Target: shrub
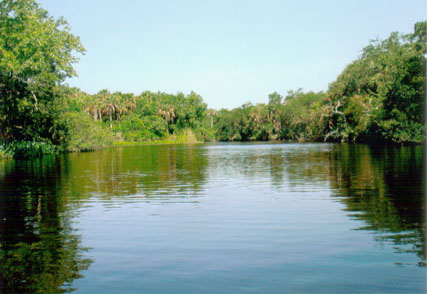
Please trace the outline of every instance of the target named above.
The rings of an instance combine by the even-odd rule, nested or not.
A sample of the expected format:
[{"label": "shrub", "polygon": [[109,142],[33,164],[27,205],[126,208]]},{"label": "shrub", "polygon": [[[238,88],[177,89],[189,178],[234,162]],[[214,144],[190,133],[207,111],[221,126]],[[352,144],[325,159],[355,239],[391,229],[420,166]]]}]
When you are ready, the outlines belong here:
[{"label": "shrub", "polygon": [[89,151],[101,149],[103,147],[112,145],[113,138],[113,134],[108,128],[104,128],[97,122],[91,119],[86,113],[76,112],[69,112],[63,114],[60,119],[62,124],[65,124],[67,132],[64,134],[65,138],[62,148],[66,151]]},{"label": "shrub", "polygon": [[47,154],[55,154],[56,148],[52,143],[48,142],[26,141],[12,141],[14,142],[7,143],[4,147],[3,151],[6,155],[10,155],[16,158],[25,158],[40,157]]},{"label": "shrub", "polygon": [[120,125],[115,128],[120,131],[123,138],[127,141],[135,142],[148,141],[156,140],[165,137],[167,133],[167,126],[165,120],[157,116],[140,116],[136,114],[131,114],[123,119],[120,124]]}]

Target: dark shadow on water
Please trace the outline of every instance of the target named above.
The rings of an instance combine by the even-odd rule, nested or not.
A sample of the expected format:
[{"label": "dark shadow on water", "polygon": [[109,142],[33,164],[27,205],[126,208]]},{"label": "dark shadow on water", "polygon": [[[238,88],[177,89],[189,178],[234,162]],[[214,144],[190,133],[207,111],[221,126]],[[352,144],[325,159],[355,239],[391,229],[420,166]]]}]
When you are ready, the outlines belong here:
[{"label": "dark shadow on water", "polygon": [[224,159],[232,165],[245,168],[241,173],[247,178],[255,182],[260,178],[270,178],[272,190],[308,191],[331,190],[333,197],[344,204],[350,218],[363,221],[365,225],[354,229],[370,231],[377,242],[391,244],[395,249],[395,253],[415,253],[419,258],[419,266],[426,266],[426,252],[425,217],[426,211],[425,192],[425,147],[419,145],[401,146],[393,145],[389,146],[385,145],[380,146],[356,144],[285,144],[276,146],[265,145],[263,150],[248,150],[249,159],[241,152]]},{"label": "dark shadow on water", "polygon": [[45,157],[45,159],[8,161],[2,164],[0,175],[0,293],[59,293],[72,291],[71,284],[73,280],[83,277],[82,271],[88,269],[92,261],[85,256],[87,248],[82,247],[79,234],[72,229],[68,212],[65,207],[67,200],[60,192],[61,188],[61,170],[59,161],[53,157]]},{"label": "dark shadow on water", "polygon": [[350,217],[364,221],[367,225],[357,229],[373,231],[376,241],[390,243],[395,247],[396,252],[414,252],[420,259],[418,266],[426,266],[425,207],[425,176],[424,172],[425,156],[424,146],[387,146],[375,147],[364,145],[341,144],[335,145],[330,155],[330,180],[336,194],[345,205]]}]

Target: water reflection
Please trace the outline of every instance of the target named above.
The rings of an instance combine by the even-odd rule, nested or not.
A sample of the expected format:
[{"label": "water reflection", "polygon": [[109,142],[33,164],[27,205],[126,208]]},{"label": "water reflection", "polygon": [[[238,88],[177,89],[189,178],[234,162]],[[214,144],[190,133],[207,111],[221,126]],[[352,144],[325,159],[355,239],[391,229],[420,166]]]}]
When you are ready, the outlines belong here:
[{"label": "water reflection", "polygon": [[[112,251],[120,261],[127,257],[130,264],[135,257],[140,262],[129,267],[124,266],[123,277],[147,273],[145,283],[158,282],[147,277],[148,273],[162,280],[161,274],[172,274],[179,269],[191,276],[216,273],[211,271],[191,272],[196,268],[191,261],[204,260],[214,262],[220,256],[217,246],[225,252],[238,252],[242,257],[236,263],[249,270],[251,264],[247,257],[255,256],[253,262],[263,266],[263,258],[276,260],[290,252],[297,252],[301,258],[322,247],[317,243],[322,233],[306,228],[307,221],[323,217],[322,213],[336,214],[343,205],[348,214],[335,218],[343,222],[354,219],[354,229],[372,233],[377,243],[391,244],[397,252],[408,252],[419,259],[419,265],[425,265],[425,179],[423,173],[424,151],[422,146],[373,148],[365,145],[331,144],[215,144],[191,146],[144,146],[113,148],[97,152],[68,154],[57,158],[29,161],[9,161],[0,165],[0,292],[52,293],[72,290],[71,285],[91,264],[78,231],[73,230],[76,221],[82,221],[87,233],[96,234],[82,237],[94,239],[93,253],[102,246],[105,254],[91,268],[101,263],[108,269]],[[306,263],[284,264],[292,275],[293,267],[302,267],[302,273],[321,262],[311,260]],[[332,250],[340,252],[344,240],[321,238]],[[330,219],[322,219],[335,227],[327,228],[329,237],[342,228]],[[112,217],[105,216],[103,205],[118,207],[110,210]],[[354,261],[349,257],[347,266],[353,270]],[[121,256],[124,245],[129,254]],[[159,272],[151,271],[153,266],[159,266]],[[104,216],[103,223],[99,224],[98,216]],[[112,277],[118,270],[111,266]],[[134,203],[133,207],[126,207],[125,203]],[[235,251],[239,243],[241,251]]]},{"label": "water reflection", "polygon": [[252,186],[265,190],[265,180],[270,180],[270,189],[284,192],[289,191],[294,192],[328,190],[344,204],[351,218],[364,221],[366,225],[354,229],[371,231],[376,241],[383,243],[391,243],[397,252],[413,252],[420,258],[418,266],[426,266],[425,203],[424,146],[374,146],[350,144],[307,144],[234,145],[230,148],[213,147],[209,155],[214,178],[225,177],[224,182],[231,182],[227,177],[231,175],[243,183],[250,181]]},{"label": "water reflection", "polygon": [[273,189],[279,192],[285,190],[292,189],[296,191],[324,189],[328,181],[328,161],[331,144],[219,144],[208,147],[210,181],[216,182],[220,184],[238,186],[242,185],[247,186],[247,182],[251,182],[251,187],[263,189]]},{"label": "water reflection", "polygon": [[74,154],[69,154],[63,158],[63,181],[70,186],[63,190],[72,197],[85,200],[92,196],[108,201],[118,200],[119,202],[126,201],[166,201],[171,200],[176,201],[188,199],[194,201],[203,191],[206,180],[206,172],[208,164],[204,149],[182,146],[139,146],[135,147],[126,147],[114,148],[92,153]]},{"label": "water reflection", "polygon": [[423,146],[395,147],[371,147],[364,145],[356,145],[342,144],[336,145],[330,155],[330,179],[337,196],[342,196],[341,201],[345,203],[351,217],[363,220],[367,225],[357,229],[368,230],[374,232],[378,241],[383,242],[390,242],[395,245],[396,252],[415,252],[421,260],[418,265],[426,266],[425,211],[425,176],[423,172],[424,158],[424,150]]},{"label": "water reflection", "polygon": [[81,246],[80,236],[71,229],[68,212],[65,208],[66,199],[57,191],[61,190],[60,171],[58,163],[54,158],[46,158],[42,160],[26,161],[8,161],[1,166],[3,170],[0,174],[0,293],[59,293],[73,290],[70,286],[74,279],[82,277],[81,271],[89,267],[91,260],[85,257],[84,253],[88,249]]}]

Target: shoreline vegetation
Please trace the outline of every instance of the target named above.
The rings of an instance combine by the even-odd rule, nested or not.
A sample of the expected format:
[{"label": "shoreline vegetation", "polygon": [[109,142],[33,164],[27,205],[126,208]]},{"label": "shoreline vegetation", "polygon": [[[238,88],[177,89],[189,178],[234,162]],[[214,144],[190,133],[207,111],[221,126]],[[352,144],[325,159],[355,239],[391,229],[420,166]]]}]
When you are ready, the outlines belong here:
[{"label": "shoreline vegetation", "polygon": [[90,151],[107,147],[140,144],[172,144],[223,141],[346,142],[412,144],[422,144],[425,140],[425,80],[427,21],[417,22],[412,33],[407,34],[393,33],[385,40],[372,40],[362,51],[361,55],[347,66],[335,81],[331,82],[326,92],[305,92],[301,89],[288,91],[286,97],[276,92],[268,95],[268,103],[246,104],[233,109],[209,109],[201,96],[194,92],[173,94],[146,91],[138,95],[130,93],[114,92],[104,89],[93,95],[64,84],[65,79],[76,75],[72,65],[78,61],[77,55],[85,52],[79,38],[73,35],[67,22],[63,19],[54,20],[35,0],[2,0],[0,7],[0,156],[33,157],[60,152]]}]

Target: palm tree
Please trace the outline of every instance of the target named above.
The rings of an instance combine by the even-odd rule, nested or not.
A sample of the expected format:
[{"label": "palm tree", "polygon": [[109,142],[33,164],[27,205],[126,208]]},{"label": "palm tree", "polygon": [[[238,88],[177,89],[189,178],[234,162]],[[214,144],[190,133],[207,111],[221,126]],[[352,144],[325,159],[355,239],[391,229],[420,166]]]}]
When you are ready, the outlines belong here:
[{"label": "palm tree", "polygon": [[135,108],[136,108],[136,99],[134,95],[132,94],[125,94],[119,93],[118,106],[117,113],[116,111],[117,120],[121,120],[121,116],[131,110]]},{"label": "palm tree", "polygon": [[175,108],[168,104],[166,105],[165,105],[161,108],[158,110],[158,114],[162,117],[165,118],[167,125],[167,131],[169,135],[169,123],[174,121],[175,115]]},{"label": "palm tree", "polygon": [[213,126],[213,118],[216,114],[217,113],[215,109],[208,109],[207,111],[207,115],[211,118],[210,119],[211,124],[210,125],[212,130]]},{"label": "palm tree", "polygon": [[111,94],[106,90],[102,90],[100,93],[101,100],[103,105],[102,112],[109,116],[110,124],[110,129],[112,129],[112,125],[113,117],[116,113],[119,107],[118,105],[119,99],[118,100],[118,95]]},{"label": "palm tree", "polygon": [[88,95],[85,97],[84,98],[84,103],[85,107],[84,112],[92,115],[94,120],[96,121],[99,119],[97,118],[102,119],[101,115],[100,117],[99,115],[101,107],[101,103],[100,102],[97,98],[96,96]]}]

